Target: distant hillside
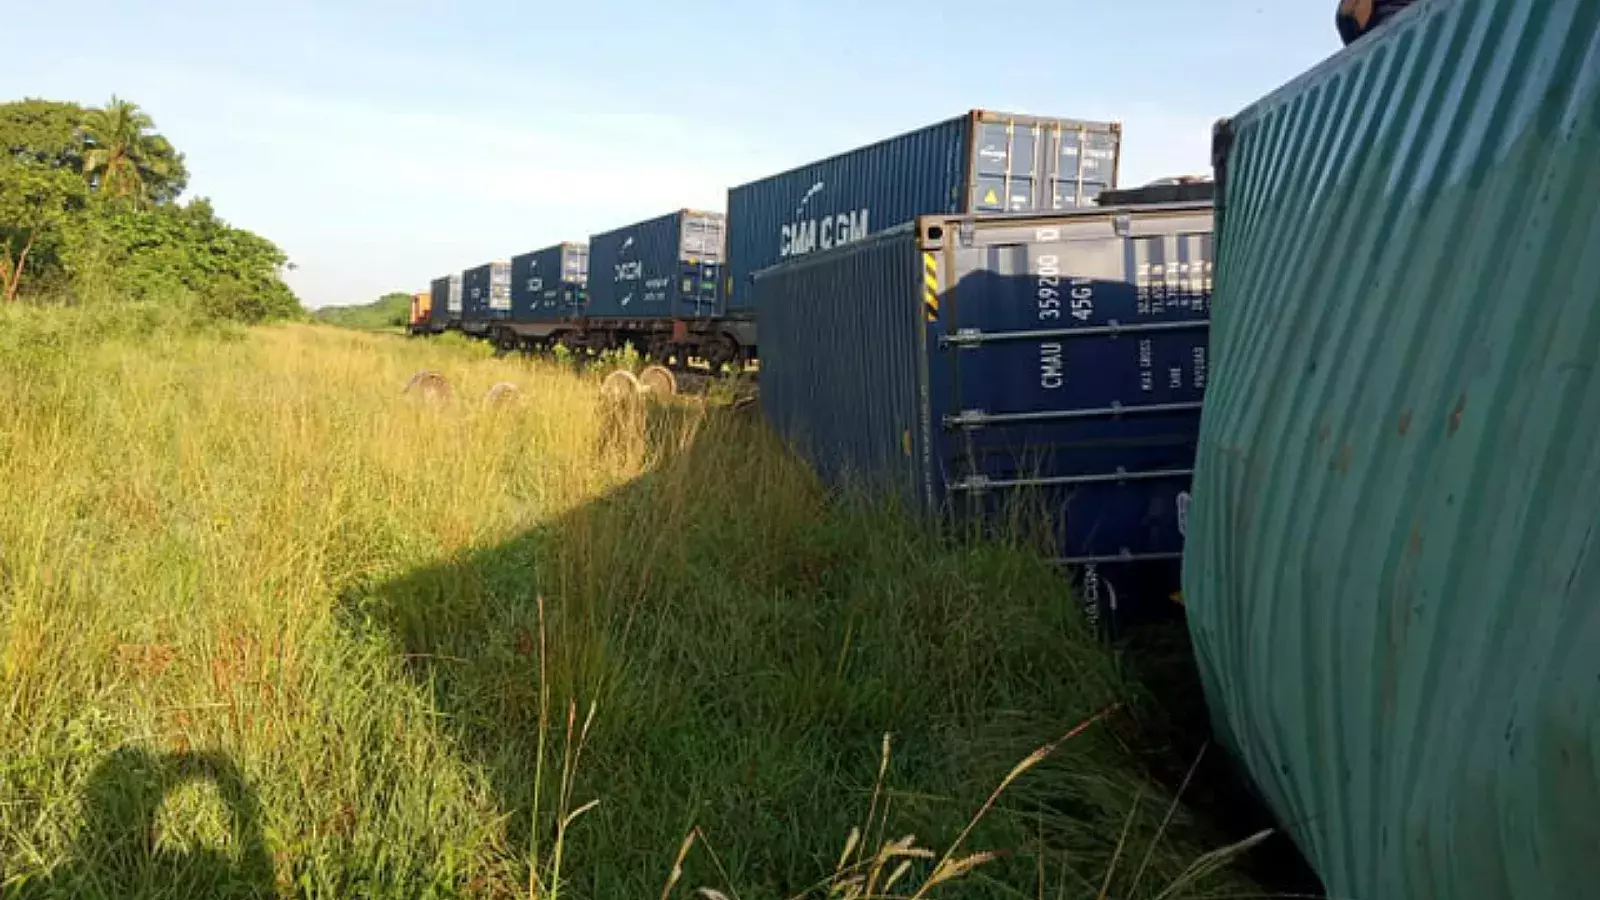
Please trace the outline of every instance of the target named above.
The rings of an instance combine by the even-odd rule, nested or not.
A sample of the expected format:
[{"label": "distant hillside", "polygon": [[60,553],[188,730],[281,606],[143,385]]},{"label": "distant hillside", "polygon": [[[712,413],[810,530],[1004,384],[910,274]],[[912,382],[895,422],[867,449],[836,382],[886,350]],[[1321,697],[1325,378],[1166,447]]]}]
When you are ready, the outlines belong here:
[{"label": "distant hillside", "polygon": [[327,307],[316,310],[314,316],[319,321],[338,326],[366,330],[383,330],[406,327],[409,320],[411,294],[396,292],[388,294],[369,304]]}]

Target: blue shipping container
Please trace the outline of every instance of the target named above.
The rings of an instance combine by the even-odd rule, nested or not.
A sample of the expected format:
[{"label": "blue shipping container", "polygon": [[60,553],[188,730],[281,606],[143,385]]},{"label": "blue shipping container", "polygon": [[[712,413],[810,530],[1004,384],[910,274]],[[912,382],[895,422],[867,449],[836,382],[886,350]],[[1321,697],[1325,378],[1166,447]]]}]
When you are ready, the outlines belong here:
[{"label": "blue shipping container", "polygon": [[761,400],[768,419],[832,485],[895,492],[926,513],[988,522],[1047,521],[1058,561],[1071,567],[1089,612],[1114,631],[1168,608],[1163,601],[1178,590],[1189,491],[1207,369],[1212,247],[1210,203],[1109,209],[1043,216],[925,217],[914,223],[757,273],[753,282],[762,344]]},{"label": "blue shipping container", "polygon": [[513,257],[511,261],[511,306],[510,319],[514,322],[540,322],[557,321],[582,315],[587,273],[587,245],[580,243],[565,242],[554,246]]},{"label": "blue shipping container", "polygon": [[495,261],[462,272],[462,310],[461,319],[466,327],[493,320],[509,318],[511,301],[510,290],[510,263],[503,261]]},{"label": "blue shipping container", "polygon": [[432,300],[430,318],[432,327],[436,330],[442,330],[451,325],[458,324],[462,317],[462,275],[458,273],[434,279],[430,286]]},{"label": "blue shipping container", "polygon": [[720,213],[680,210],[673,213],[591,237],[589,244],[590,273],[586,314],[591,317],[636,318],[703,318],[719,315],[719,284],[724,256],[724,216]]},{"label": "blue shipping container", "polygon": [[431,328],[436,331],[443,330],[447,323],[451,320],[449,302],[452,279],[450,275],[431,280],[430,285],[430,295],[431,299],[429,320]]},{"label": "blue shipping container", "polygon": [[1099,191],[1117,186],[1122,131],[1117,123],[1045,118],[979,110],[734,188],[728,192],[729,274],[725,289],[729,315],[752,315],[751,274],[790,258],[841,244],[908,222],[920,215],[1001,212],[1064,211],[1092,205]]}]

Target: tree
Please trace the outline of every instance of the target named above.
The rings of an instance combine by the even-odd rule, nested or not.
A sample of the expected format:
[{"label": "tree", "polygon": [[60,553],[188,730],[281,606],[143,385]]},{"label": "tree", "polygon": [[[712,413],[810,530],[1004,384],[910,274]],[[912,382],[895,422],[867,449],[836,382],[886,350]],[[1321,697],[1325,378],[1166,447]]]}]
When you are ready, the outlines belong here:
[{"label": "tree", "polygon": [[0,290],[6,303],[15,302],[24,276],[28,271],[30,259],[56,262],[72,219],[81,214],[87,202],[87,191],[83,180],[68,170],[9,160],[0,163]]},{"label": "tree", "polygon": [[157,134],[149,137],[144,148],[146,165],[141,174],[149,201],[156,204],[174,203],[187,187],[188,174],[183,155],[177,152],[164,136]]},{"label": "tree", "polygon": [[72,104],[32,99],[0,105],[0,299],[11,303],[23,292],[39,297],[54,296],[76,303],[141,299],[192,303],[207,315],[250,322],[301,315],[300,304],[280,276],[288,264],[283,250],[261,236],[226,224],[204,197],[181,206],[177,202],[189,179],[182,155],[154,129],[154,122],[136,104],[114,97],[105,109],[91,110]]},{"label": "tree", "polygon": [[0,104],[0,154],[11,161],[67,169],[75,173],[82,171],[86,140],[82,127],[88,110],[76,104],[33,99]]},{"label": "tree", "polygon": [[380,330],[406,327],[410,321],[412,294],[404,292],[390,292],[367,304],[324,307],[316,311],[315,316],[319,321],[338,326],[366,330]]},{"label": "tree", "polygon": [[136,104],[113,96],[105,109],[89,110],[82,124],[88,147],[83,157],[83,171],[89,178],[92,188],[105,197],[141,203],[174,199],[180,189],[172,191],[175,176],[186,182],[186,172],[180,173],[182,159],[165,139],[148,133],[154,126],[153,120]]},{"label": "tree", "polygon": [[300,304],[279,276],[288,259],[277,245],[249,231],[235,228],[217,217],[208,199],[198,198],[185,205],[170,204],[146,209],[114,204],[93,219],[68,262],[75,275],[101,283],[115,295],[131,299],[159,299],[182,295],[193,297],[210,316],[253,323],[300,314]]}]

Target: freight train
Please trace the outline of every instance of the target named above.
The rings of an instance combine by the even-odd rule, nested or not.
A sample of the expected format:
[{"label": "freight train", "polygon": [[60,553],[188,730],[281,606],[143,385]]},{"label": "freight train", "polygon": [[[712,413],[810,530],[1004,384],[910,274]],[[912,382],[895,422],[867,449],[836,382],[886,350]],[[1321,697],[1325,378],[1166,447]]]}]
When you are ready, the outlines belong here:
[{"label": "freight train", "polygon": [[974,111],[729,189],[726,214],[686,209],[438,278],[413,307],[413,334],[453,330],[491,341],[503,352],[539,353],[564,348],[581,359],[629,345],[651,363],[719,372],[758,364],[763,407],[771,423],[833,483],[897,491],[928,517],[997,520],[1024,503],[1041,504],[1061,562],[1073,575],[1090,616],[1112,633],[1162,610],[1177,592],[1187,497],[1205,381],[1211,254],[1210,180],[1177,179],[1131,191],[1118,188],[1122,135],[1119,123]]},{"label": "freight train", "polygon": [[[759,356],[752,273],[783,261],[842,245],[924,214],[1064,211],[1092,205],[1100,192],[1117,187],[1122,131],[1117,123],[1031,116],[976,110],[728,190],[727,213],[681,209],[590,237],[586,243],[564,243],[434,280],[428,314],[412,320],[415,334],[455,330],[489,339],[502,349],[530,351],[555,347],[594,352],[630,345],[648,357],[674,366],[701,359],[715,367],[747,363]],[[487,273],[494,289],[474,287]]]}]

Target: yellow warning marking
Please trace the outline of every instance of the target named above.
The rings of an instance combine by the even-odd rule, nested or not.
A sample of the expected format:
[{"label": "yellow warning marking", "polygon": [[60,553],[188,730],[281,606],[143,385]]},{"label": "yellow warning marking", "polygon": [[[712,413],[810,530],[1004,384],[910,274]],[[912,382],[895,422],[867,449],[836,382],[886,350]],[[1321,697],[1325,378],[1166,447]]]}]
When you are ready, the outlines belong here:
[{"label": "yellow warning marking", "polygon": [[987,205],[998,205],[998,198],[996,192],[991,188],[984,197],[984,203]]},{"label": "yellow warning marking", "polygon": [[937,321],[940,306],[939,293],[938,264],[935,254],[931,252],[925,252],[925,310],[928,322]]}]

